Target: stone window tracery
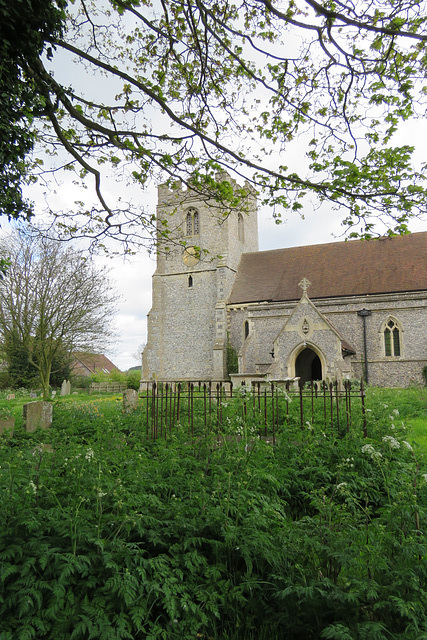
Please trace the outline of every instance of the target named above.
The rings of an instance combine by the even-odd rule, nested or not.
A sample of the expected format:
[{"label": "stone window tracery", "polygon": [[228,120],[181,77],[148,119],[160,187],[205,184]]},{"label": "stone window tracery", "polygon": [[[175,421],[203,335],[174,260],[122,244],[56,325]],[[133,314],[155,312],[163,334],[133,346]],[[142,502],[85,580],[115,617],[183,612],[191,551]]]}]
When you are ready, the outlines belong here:
[{"label": "stone window tracery", "polygon": [[384,329],[384,352],[386,357],[399,357],[401,354],[401,344],[402,332],[396,320],[390,318],[387,322]]},{"label": "stone window tracery", "polygon": [[200,225],[199,214],[198,210],[191,206],[187,211],[186,218],[186,235],[189,236],[199,235],[200,231]]}]

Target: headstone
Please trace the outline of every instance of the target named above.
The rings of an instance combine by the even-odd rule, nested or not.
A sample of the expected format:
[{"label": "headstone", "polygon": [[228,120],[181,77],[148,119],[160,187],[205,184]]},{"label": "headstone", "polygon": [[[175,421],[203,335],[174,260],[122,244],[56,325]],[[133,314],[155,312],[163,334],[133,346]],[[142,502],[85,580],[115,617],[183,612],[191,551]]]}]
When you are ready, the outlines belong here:
[{"label": "headstone", "polygon": [[69,380],[64,380],[61,387],[61,396],[63,396],[70,395],[71,391],[71,384]]},{"label": "headstone", "polygon": [[9,417],[5,418],[0,418],[0,435],[6,434],[7,435],[13,435],[15,419],[12,417]]},{"label": "headstone", "polygon": [[25,404],[23,407],[23,413],[24,425],[27,432],[32,432],[38,427],[45,429],[51,427],[52,422],[53,406],[50,402],[38,401]]},{"label": "headstone", "polygon": [[15,394],[8,394],[7,396],[7,400],[11,400],[15,399]]},{"label": "headstone", "polygon": [[53,390],[51,393],[51,397],[54,398],[56,395],[56,390]]},{"label": "headstone", "polygon": [[123,405],[125,413],[130,413],[137,408],[138,400],[138,392],[132,389],[128,389],[123,392]]}]

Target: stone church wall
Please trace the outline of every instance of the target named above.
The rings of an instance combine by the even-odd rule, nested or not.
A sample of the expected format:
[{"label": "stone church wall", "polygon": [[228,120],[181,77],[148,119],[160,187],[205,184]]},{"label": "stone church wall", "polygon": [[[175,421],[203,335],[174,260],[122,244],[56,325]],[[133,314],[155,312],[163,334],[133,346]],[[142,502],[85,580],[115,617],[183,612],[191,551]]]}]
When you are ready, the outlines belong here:
[{"label": "stone church wall", "polygon": [[[143,378],[165,380],[220,380],[226,375],[225,362],[227,339],[238,355],[240,373],[257,374],[269,373],[273,376],[295,376],[296,361],[303,378],[307,367],[316,360],[316,370],[311,369],[311,375],[318,375],[319,363],[314,354],[319,356],[324,376],[360,378],[364,367],[364,323],[358,312],[365,308],[371,314],[365,317],[369,384],[383,386],[405,386],[414,382],[423,383],[422,370],[427,361],[427,293],[344,296],[309,300],[303,297],[308,309],[302,309],[303,298],[299,301],[227,305],[242,253],[258,252],[258,230],[255,192],[245,183],[246,200],[240,212],[228,210],[179,185],[173,189],[160,185],[157,212],[159,231],[157,268],[153,278],[153,305],[148,318],[148,341],[143,356]],[[384,326],[391,317],[397,324],[400,334],[401,352],[399,356],[385,356]],[[246,272],[248,288],[242,294],[241,301],[251,299],[251,282],[257,280],[256,295],[262,296],[264,275],[270,275],[263,270]],[[321,295],[328,295],[339,284],[333,279],[340,276],[328,265],[328,286]],[[380,280],[387,291],[396,284],[391,275],[389,281]],[[343,292],[354,291],[351,270],[349,279]],[[239,186],[224,173],[220,177],[235,189]],[[307,293],[307,282],[305,278],[298,284]],[[166,238],[164,232],[167,225],[173,237]],[[306,333],[302,331],[305,318],[309,326]],[[325,282],[325,276],[318,272],[319,282]],[[416,283],[417,270],[409,282]]]},{"label": "stone church wall", "polygon": [[166,284],[163,279],[155,285],[160,299],[159,308],[151,310],[150,318],[154,311],[162,320],[156,323],[158,336],[152,332],[151,337],[154,348],[150,353],[147,349],[147,370],[155,372],[157,378],[170,380],[199,379],[208,379],[212,372],[212,353],[215,329],[212,309],[215,305],[216,297],[216,282],[212,271],[193,273],[193,287],[188,287],[187,277],[177,274],[168,276]]},{"label": "stone church wall", "polygon": [[[351,377],[360,378],[362,373],[364,356],[363,321],[356,313],[364,308],[369,309],[372,314],[366,318],[366,323],[368,366],[368,382],[374,386],[407,386],[413,383],[423,384],[422,369],[427,363],[427,293],[422,293],[414,295],[408,294],[356,297],[312,301],[321,313],[326,317],[341,336],[357,353],[353,356],[346,356],[345,361],[351,360]],[[265,373],[269,368],[268,363],[275,362],[270,354],[275,340],[290,316],[297,302],[289,303],[271,303],[229,306],[229,334],[231,344],[241,356],[242,373]],[[385,323],[391,317],[398,321],[401,331],[401,357],[385,357],[383,332]],[[247,319],[250,326],[250,335],[245,341],[244,334],[244,324]],[[281,364],[272,368],[285,370]],[[296,344],[290,342],[290,352]]]}]

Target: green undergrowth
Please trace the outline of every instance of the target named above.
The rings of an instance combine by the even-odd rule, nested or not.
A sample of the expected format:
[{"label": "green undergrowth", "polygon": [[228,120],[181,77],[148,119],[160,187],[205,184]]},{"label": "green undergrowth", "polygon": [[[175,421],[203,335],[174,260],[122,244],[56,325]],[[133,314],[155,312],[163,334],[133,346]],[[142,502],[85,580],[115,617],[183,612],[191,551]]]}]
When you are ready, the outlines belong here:
[{"label": "green undergrowth", "polygon": [[423,421],[424,391],[407,404],[374,392],[368,403],[369,437],[363,438],[359,423],[344,438],[309,419],[304,426],[281,424],[275,447],[259,439],[251,426],[241,428],[241,397],[226,408],[229,419],[220,433],[190,438],[188,428],[178,427],[170,438],[146,439],[145,404],[130,416],[123,413],[120,396],[82,403],[75,399],[55,403],[53,428],[28,434],[18,428],[14,436],[0,439],[0,640],[75,640],[98,639],[233,640],[322,638],[365,640],[385,639],[420,640],[427,637],[427,468],[407,422],[411,419]]}]

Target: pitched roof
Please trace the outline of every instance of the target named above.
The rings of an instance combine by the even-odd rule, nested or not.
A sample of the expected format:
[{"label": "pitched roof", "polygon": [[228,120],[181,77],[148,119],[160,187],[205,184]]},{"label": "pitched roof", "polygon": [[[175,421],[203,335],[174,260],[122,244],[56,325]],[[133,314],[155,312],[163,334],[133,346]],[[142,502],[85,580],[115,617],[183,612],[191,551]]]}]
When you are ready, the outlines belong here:
[{"label": "pitched roof", "polygon": [[298,284],[304,276],[312,283],[308,292],[311,299],[358,295],[418,291],[427,290],[427,231],[408,235],[367,240],[357,240],[242,254],[232,291],[228,300],[229,304],[269,301],[284,301],[297,300],[302,296]]},{"label": "pitched roof", "polygon": [[109,373],[114,370],[119,370],[104,354],[80,353],[73,353],[72,371],[74,375],[91,375],[92,373],[99,372]]}]

